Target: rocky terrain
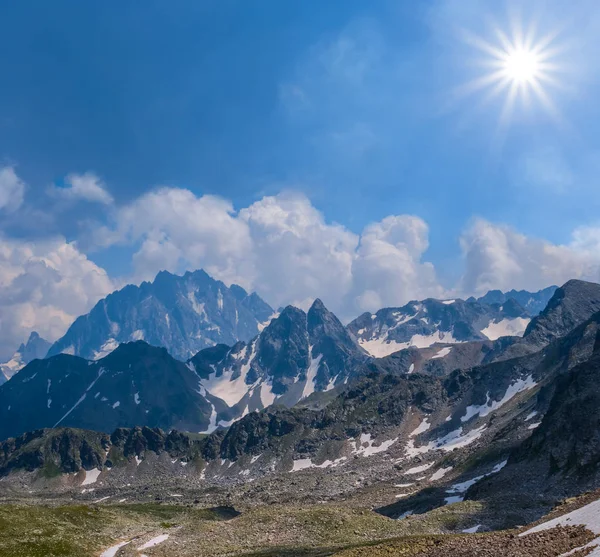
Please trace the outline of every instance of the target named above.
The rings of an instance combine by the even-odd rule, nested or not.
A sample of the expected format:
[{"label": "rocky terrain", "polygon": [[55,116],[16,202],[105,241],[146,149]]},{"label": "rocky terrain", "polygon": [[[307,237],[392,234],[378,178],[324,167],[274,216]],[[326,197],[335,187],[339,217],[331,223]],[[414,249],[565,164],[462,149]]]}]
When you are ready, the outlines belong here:
[{"label": "rocky terrain", "polygon": [[518,291],[512,290],[505,292],[498,290],[493,290],[488,292],[483,296],[476,298],[472,297],[467,299],[468,302],[473,301],[489,305],[505,303],[512,298],[532,316],[536,316],[544,310],[558,287],[556,286],[551,286],[534,293],[523,290]]},{"label": "rocky terrain", "polygon": [[200,270],[180,276],[163,271],[158,274],[153,282],[144,282],[139,286],[129,285],[99,301],[89,313],[77,319],[62,338],[55,342],[48,351],[48,356],[64,353],[95,360],[104,357],[121,343],[139,340],[144,340],[154,346],[165,347],[173,357],[184,361],[202,349],[220,343],[231,345],[240,340],[249,340],[258,333],[274,313],[273,309],[256,294],[249,294],[242,288],[236,285],[229,287]]},{"label": "rocky terrain", "polygon": [[[38,512],[40,502],[51,505],[53,520],[79,505],[94,536],[74,543],[70,554],[99,554],[113,547],[114,555],[425,555],[561,555],[595,541],[600,528],[585,520],[599,496],[582,494],[600,489],[600,412],[597,374],[600,370],[600,285],[573,280],[555,291],[546,308],[528,324],[522,335],[407,347],[379,359],[368,355],[350,327],[346,328],[317,300],[308,313],[288,307],[250,342],[205,348],[185,364],[172,358],[167,351],[139,342],[125,344],[98,362],[65,355],[31,363],[0,389],[0,412],[14,400],[33,408],[43,404],[55,381],[64,381],[70,393],[68,412],[49,427],[24,423],[19,434],[0,443],[0,498],[20,516]],[[548,514],[562,528],[541,527],[528,532],[523,526]],[[524,314],[517,302],[504,302],[495,319]],[[100,428],[85,421],[101,414],[109,416]],[[6,432],[20,419],[1,416]],[[95,521],[96,512],[113,528],[112,540],[105,525]],[[440,305],[470,313],[456,301]],[[446,311],[431,303],[426,312]],[[126,419],[115,418],[122,404]]]}]

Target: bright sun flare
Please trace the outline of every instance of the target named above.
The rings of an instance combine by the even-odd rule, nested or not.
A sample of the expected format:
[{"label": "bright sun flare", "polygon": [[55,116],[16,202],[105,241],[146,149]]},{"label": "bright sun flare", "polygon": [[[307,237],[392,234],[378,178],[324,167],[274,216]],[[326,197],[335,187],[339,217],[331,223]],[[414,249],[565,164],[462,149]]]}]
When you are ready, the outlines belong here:
[{"label": "bright sun flare", "polygon": [[554,45],[556,36],[551,34],[536,38],[534,26],[524,33],[519,22],[514,20],[511,26],[512,33],[508,35],[498,27],[493,28],[496,40],[491,42],[474,35],[465,33],[464,37],[467,43],[485,55],[484,59],[478,62],[487,70],[484,74],[470,82],[460,89],[461,94],[471,94],[480,90],[488,90],[484,102],[505,93],[505,98],[500,121],[505,123],[510,117],[518,100],[528,106],[533,99],[539,103],[555,117],[559,116],[547,89],[561,85],[556,76],[561,69],[555,59],[560,50]]},{"label": "bright sun flare", "polygon": [[506,55],[504,62],[504,69],[507,76],[512,80],[519,82],[532,82],[539,78],[540,67],[538,58],[534,52],[520,49]]}]

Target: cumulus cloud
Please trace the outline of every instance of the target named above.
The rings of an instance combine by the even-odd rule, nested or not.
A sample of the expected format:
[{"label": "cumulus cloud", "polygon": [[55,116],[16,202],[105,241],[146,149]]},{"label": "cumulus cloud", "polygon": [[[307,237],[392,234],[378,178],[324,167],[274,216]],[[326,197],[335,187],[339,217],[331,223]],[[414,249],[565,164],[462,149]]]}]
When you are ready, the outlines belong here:
[{"label": "cumulus cloud", "polygon": [[353,307],[365,311],[371,311],[388,306],[400,305],[412,299],[444,296],[444,290],[438,283],[434,267],[430,262],[422,262],[423,256],[429,245],[428,238],[428,225],[421,219],[415,216],[404,215],[387,217],[380,222],[367,226],[363,232],[353,267],[354,291]]},{"label": "cumulus cloud", "polygon": [[186,189],[163,188],[144,195],[117,212],[113,226],[102,228],[97,237],[102,245],[129,244],[137,246],[133,258],[133,273],[136,280],[151,279],[161,268],[175,272],[202,267],[210,274],[228,283],[236,283],[257,292],[275,306],[290,304],[306,307],[317,296],[343,317],[352,317],[359,311],[379,309],[382,304],[401,304],[419,295],[433,295],[440,292],[432,264],[420,262],[428,246],[428,227],[420,218],[408,216],[393,216],[369,226],[359,235],[336,223],[329,223],[304,195],[289,192],[263,198],[237,212],[229,202],[213,196],[198,197]]},{"label": "cumulus cloud", "polygon": [[101,228],[96,235],[97,242],[105,247],[115,244],[132,244],[139,246],[133,257],[133,278],[138,281],[152,279],[158,271],[164,269],[173,272],[203,267],[208,273],[226,281],[239,280],[242,286],[250,286],[253,276],[240,264],[252,249],[247,225],[237,217],[231,203],[221,198],[209,195],[198,197],[188,190],[175,188],[162,188],[143,195],[129,204],[118,209],[114,217],[113,226]]},{"label": "cumulus cloud", "polygon": [[79,251],[74,243],[68,243],[62,238],[33,242],[0,237],[0,357],[3,362],[34,329],[49,340],[55,340],[62,334],[77,316],[88,311],[97,300],[111,292],[113,288],[112,282],[105,272]]},{"label": "cumulus cloud", "polygon": [[491,289],[516,289],[537,290],[553,284],[562,284],[572,278],[578,278],[595,281],[600,281],[600,228],[590,227],[582,227],[575,230],[569,243],[563,245],[551,243],[547,241],[529,237],[505,225],[494,224],[482,219],[476,219],[461,237],[460,242],[465,260],[465,271],[460,288],[461,292],[481,294]]},{"label": "cumulus cloud", "polygon": [[82,174],[71,174],[66,177],[64,186],[59,187],[54,185],[49,188],[49,193],[54,196],[64,199],[71,200],[80,200],[107,205],[111,205],[114,201],[112,195],[107,191],[106,187],[99,177],[92,173],[88,173]]},{"label": "cumulus cloud", "polygon": [[0,211],[12,212],[19,208],[23,202],[25,190],[25,184],[17,175],[12,167],[0,168]]}]

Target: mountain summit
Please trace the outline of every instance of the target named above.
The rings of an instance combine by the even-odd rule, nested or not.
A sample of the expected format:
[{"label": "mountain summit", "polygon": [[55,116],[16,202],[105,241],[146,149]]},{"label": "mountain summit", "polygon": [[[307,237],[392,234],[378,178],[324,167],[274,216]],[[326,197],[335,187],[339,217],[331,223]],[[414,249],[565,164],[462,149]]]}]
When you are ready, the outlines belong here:
[{"label": "mountain summit", "polygon": [[10,360],[4,364],[0,364],[0,385],[10,378],[26,365],[35,359],[39,359],[44,358],[51,344],[34,331],[30,335],[26,343],[21,344]]},{"label": "mountain summit", "polygon": [[48,352],[48,356],[65,353],[95,360],[107,355],[121,343],[139,340],[144,340],[151,345],[165,347],[174,358],[186,360],[202,349],[221,343],[232,345],[241,340],[246,341],[255,336],[274,313],[272,308],[256,294],[249,294],[236,284],[228,288],[223,282],[212,279],[203,269],[178,276],[162,270],[152,282],[144,282],[139,286],[129,285],[99,301],[89,313],[78,318],[63,337],[54,343]]}]

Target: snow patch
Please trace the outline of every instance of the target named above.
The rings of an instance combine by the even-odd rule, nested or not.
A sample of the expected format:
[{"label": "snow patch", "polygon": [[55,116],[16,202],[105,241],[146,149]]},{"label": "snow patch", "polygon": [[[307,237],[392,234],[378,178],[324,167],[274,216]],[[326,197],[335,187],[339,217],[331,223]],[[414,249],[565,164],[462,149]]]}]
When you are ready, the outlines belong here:
[{"label": "snow patch", "polygon": [[486,396],[486,403],[482,405],[471,405],[467,407],[465,415],[461,417],[462,423],[466,422],[476,415],[484,417],[496,410],[508,402],[519,393],[534,388],[537,384],[531,375],[524,379],[519,379],[512,383],[507,389],[503,397],[500,401],[491,401],[488,392]]},{"label": "snow patch", "polygon": [[85,475],[85,477],[81,485],[83,486],[92,484],[96,482],[98,478],[101,473],[101,470],[97,469],[93,469],[88,471],[84,469]]},{"label": "snow patch", "polygon": [[480,332],[490,340],[496,340],[501,337],[508,336],[517,336],[522,337],[531,320],[530,318],[519,318],[510,319],[506,318],[496,323],[491,321],[486,328],[482,329]]},{"label": "snow patch", "polygon": [[117,348],[120,344],[113,338],[109,338],[100,348],[99,350],[94,352],[91,358],[93,360],[98,360],[105,357]]},{"label": "snow patch", "polygon": [[266,408],[274,403],[277,396],[272,391],[272,380],[270,380],[261,382],[260,391],[260,396],[261,402],[264,408]]},{"label": "snow patch", "polygon": [[134,341],[144,340],[145,336],[144,331],[142,330],[136,330],[131,334],[130,338],[133,342]]},{"label": "snow patch", "polygon": [[450,305],[455,303],[457,301],[454,299],[450,300],[445,300],[441,302],[442,304],[446,305]]},{"label": "snow patch", "polygon": [[354,440],[350,443],[353,445],[352,454],[361,455],[367,457],[382,452],[386,451],[396,442],[398,438],[396,438],[384,441],[378,446],[374,446],[375,441],[371,439],[371,434],[361,434],[359,444]]},{"label": "snow patch", "polygon": [[526,417],[524,421],[526,421],[526,422],[530,420],[538,414],[538,412],[536,411],[531,411]]},{"label": "snow patch", "polygon": [[137,548],[137,551],[141,551],[153,547],[162,543],[168,539],[169,538],[169,534],[162,534],[150,540],[141,546]]},{"label": "snow patch", "polygon": [[431,468],[431,467],[436,463],[433,462],[426,464],[419,466],[417,466],[412,468],[402,473],[405,475],[414,475],[427,470]]},{"label": "snow patch", "polygon": [[206,390],[210,394],[221,399],[230,407],[232,407],[239,403],[252,387],[246,383],[246,378],[255,356],[256,348],[256,339],[250,345],[246,346],[244,352],[248,357],[246,363],[242,364],[239,374],[234,380],[233,376],[236,371],[233,367],[223,370],[222,375],[217,377],[216,373],[211,375],[208,379],[201,380],[201,384]]},{"label": "snow patch", "polygon": [[101,557],[116,557],[117,553],[118,553],[119,549],[131,543],[131,541],[126,541],[118,544],[109,548],[103,552],[100,556]]},{"label": "snow patch", "polygon": [[140,402],[139,392],[136,392],[134,395],[134,401],[136,405],[139,405],[141,401]]},{"label": "snow patch", "polygon": [[538,525],[518,535],[521,537],[534,533],[551,529],[560,526],[575,526],[580,525],[594,533],[597,537],[586,545],[564,554],[560,557],[564,557],[582,549],[596,548],[594,552],[587,554],[590,556],[596,556],[600,555],[600,500],[595,501],[576,510],[551,520]]},{"label": "snow patch", "polygon": [[450,466],[450,467],[445,468],[441,468],[437,471],[430,477],[430,481],[436,481],[442,478],[449,472],[454,468]]},{"label": "snow patch", "polygon": [[440,350],[433,356],[429,359],[435,359],[442,358],[448,355],[449,355],[452,350],[452,347],[445,347]]},{"label": "snow patch", "polygon": [[97,376],[87,388],[86,390],[74,405],[63,416],[53,427],[57,427],[67,416],[81,404],[86,397],[87,393],[92,389],[95,384],[105,372],[104,368],[100,368]]},{"label": "snow patch", "polygon": [[120,401],[116,401],[118,402],[115,402],[112,406],[113,409],[115,409],[120,406]]},{"label": "snow patch", "polygon": [[410,437],[414,437],[430,429],[431,425],[428,421],[428,418],[424,418],[418,427],[410,433]]},{"label": "snow patch", "polygon": [[320,464],[314,464],[310,458],[294,460],[292,469],[289,471],[293,472],[298,471],[305,469],[312,468],[323,468],[336,467],[348,459],[345,457],[341,457],[333,461],[327,460]]},{"label": "snow patch", "polygon": [[482,525],[480,523],[479,525],[473,526],[473,527],[462,530],[463,533],[475,533],[480,529]]},{"label": "snow patch", "polygon": [[464,433],[462,426],[444,436],[419,447],[415,447],[413,439],[408,442],[405,452],[407,457],[412,457],[439,449],[448,452],[467,446],[478,439],[486,428],[486,424],[480,427]]},{"label": "snow patch", "polygon": [[315,391],[315,382],[320,363],[323,356],[324,355],[320,354],[314,359],[312,353],[313,348],[312,345],[309,349],[310,358],[311,358],[309,367],[306,373],[306,381],[300,398],[302,399],[307,397]]},{"label": "snow patch", "polygon": [[528,426],[528,430],[533,430],[540,426],[541,424],[541,422],[536,422],[538,423],[534,423]]}]

